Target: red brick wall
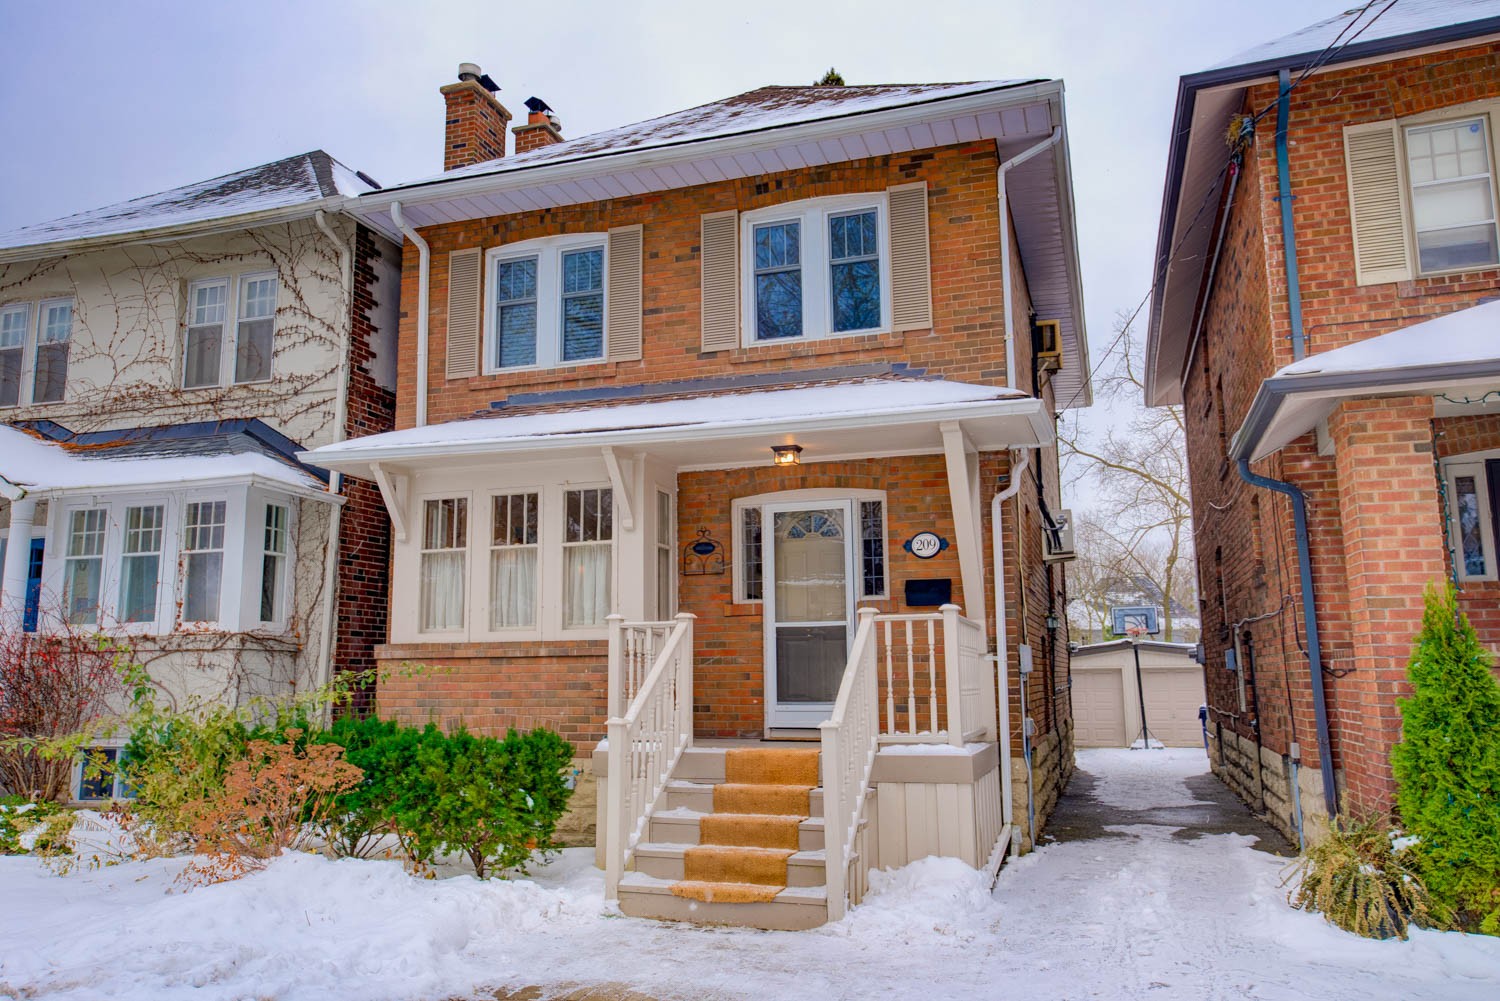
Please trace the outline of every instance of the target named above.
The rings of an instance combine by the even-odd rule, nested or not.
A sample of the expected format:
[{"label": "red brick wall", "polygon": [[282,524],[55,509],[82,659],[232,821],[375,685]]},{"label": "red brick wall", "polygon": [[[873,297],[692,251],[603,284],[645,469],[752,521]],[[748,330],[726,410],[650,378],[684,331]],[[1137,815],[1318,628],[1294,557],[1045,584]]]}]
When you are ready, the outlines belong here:
[{"label": "red brick wall", "polygon": [[[342,674],[371,672],[376,668],[374,646],[386,640],[388,615],[387,586],[390,558],[390,524],[377,487],[371,481],[345,476],[342,489],[347,499],[341,515],[336,591],[335,671]],[[346,426],[348,438],[388,431],[394,427],[395,392],[379,387],[371,373],[373,329],[369,316],[376,303],[375,263],[381,258],[380,250],[370,231],[360,226],[356,233],[351,351]],[[362,715],[374,710],[374,689],[361,690],[350,709]]]},{"label": "red brick wall", "polygon": [[[426,228],[420,231],[431,247],[428,418],[433,423],[468,415],[514,392],[662,381],[888,361],[907,362],[968,382],[1003,383],[1004,353],[998,334],[1002,326],[995,154],[993,143],[976,143],[633,197]],[[884,191],[889,185],[928,180],[934,328],[879,336],[841,337],[707,353],[700,352],[700,218],[703,213],[732,209],[744,211],[811,197]],[[446,378],[447,265],[449,252],[565,233],[594,232],[637,223],[644,224],[643,357],[641,361],[604,363],[450,380]],[[403,311],[398,376],[402,387],[416,386],[416,314],[410,307]],[[408,243],[403,268],[403,302],[417,302],[416,248]],[[398,427],[411,427],[415,417],[415,395],[405,392],[398,404]]]},{"label": "red brick wall", "polygon": [[[1275,162],[1274,112],[1262,121],[1256,144],[1248,151],[1200,344],[1184,385],[1208,690],[1214,721],[1283,755],[1296,740],[1309,769],[1318,763],[1291,509],[1286,499],[1245,485],[1225,460],[1220,425],[1231,435],[1240,426],[1261,381],[1293,358]],[[1388,755],[1405,662],[1419,618],[1421,586],[1447,573],[1436,494],[1430,402],[1423,415],[1410,407],[1376,415],[1348,405],[1330,424],[1343,455],[1319,455],[1310,435],[1255,466],[1257,472],[1291,482],[1306,494],[1318,614],[1335,760],[1349,786],[1345,807],[1382,808],[1390,793]],[[1321,352],[1476,302],[1500,285],[1500,269],[1356,287],[1343,148],[1344,125],[1394,118],[1500,95],[1500,66],[1495,45],[1487,45],[1323,73],[1303,81],[1291,96],[1290,171],[1307,351]],[[1239,632],[1254,644],[1253,677],[1241,710],[1235,676],[1224,669],[1224,649],[1232,644],[1230,624],[1249,619]],[[1276,87],[1267,83],[1252,89],[1242,110],[1253,113],[1275,102]],[[1474,588],[1465,608],[1484,604],[1489,589]],[[1488,623],[1499,616],[1481,615],[1483,634],[1500,640]],[[1462,435],[1453,424],[1453,442],[1438,445],[1443,455]]]}]

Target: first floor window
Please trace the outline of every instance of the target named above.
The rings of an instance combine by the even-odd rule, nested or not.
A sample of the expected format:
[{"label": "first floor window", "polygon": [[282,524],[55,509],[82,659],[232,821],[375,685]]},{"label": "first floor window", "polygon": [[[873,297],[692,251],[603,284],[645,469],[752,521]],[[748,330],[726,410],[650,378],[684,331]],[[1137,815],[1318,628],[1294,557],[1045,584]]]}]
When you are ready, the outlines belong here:
[{"label": "first floor window", "polygon": [[240,281],[240,300],[236,334],[234,383],[264,382],[271,378],[274,342],[274,318],[276,309],[277,281],[274,275],[244,276]]},{"label": "first floor window", "polygon": [[601,626],[610,612],[611,600],[613,510],[611,489],[565,490],[564,572],[565,588],[564,595],[563,624],[566,628]]},{"label": "first floor window", "polygon": [[10,407],[18,405],[24,349],[30,309],[25,303],[0,309],[0,407]]},{"label": "first floor window", "polygon": [[77,798],[84,801],[99,800],[124,799],[133,795],[124,778],[123,769],[125,762],[123,749],[112,747],[90,747],[82,752],[78,766],[78,787]]},{"label": "first floor window", "polygon": [[226,516],[226,501],[189,502],[185,507],[183,552],[184,570],[183,620],[189,622],[210,622],[219,620],[223,565]]},{"label": "first floor window", "polygon": [[289,510],[285,505],[267,504],[265,510],[261,572],[259,618],[261,622],[277,622],[282,616],[283,595],[288,544],[288,530]]},{"label": "first floor window", "polygon": [[801,224],[795,220],[755,226],[753,236],[756,339],[764,340],[800,337],[803,332],[803,307],[801,261]]},{"label": "first floor window", "polygon": [[99,625],[99,601],[101,586],[107,511],[103,509],[74,510],[70,515],[68,545],[65,562],[64,602],[68,624]]},{"label": "first floor window", "polygon": [[880,501],[859,501],[860,521],[862,597],[871,598],[884,597],[886,592],[884,504]]},{"label": "first floor window", "polygon": [[183,379],[183,388],[195,388],[215,386],[219,384],[227,313],[228,279],[217,279],[193,283],[189,289],[189,311],[186,338]]},{"label": "first floor window", "polygon": [[1498,578],[1496,544],[1497,513],[1494,506],[1500,481],[1500,459],[1481,458],[1444,462],[1444,484],[1446,488],[1448,508],[1448,540],[1451,547],[1455,574],[1461,580],[1493,580]]},{"label": "first floor window", "polygon": [[152,622],[156,619],[162,545],[164,536],[164,507],[160,505],[130,507],[126,509],[122,555],[120,595],[120,620],[126,623]]},{"label": "first floor window", "polygon": [[672,497],[664,492],[658,492],[656,516],[657,522],[657,591],[656,598],[658,619],[665,619],[673,614],[674,554],[675,543],[672,514]]},{"label": "first floor window", "polygon": [[537,364],[537,295],[538,257],[498,261],[496,273],[496,367],[501,368],[522,367]]},{"label": "first floor window", "polygon": [[490,630],[499,630],[536,626],[538,569],[538,495],[534,493],[517,493],[492,497],[492,527],[490,565]]},{"label": "first floor window", "polygon": [[468,510],[466,497],[425,500],[424,508],[421,562],[420,603],[420,627],[422,631],[449,631],[464,628],[464,612]]},{"label": "first floor window", "polygon": [[1490,148],[1485,117],[1406,128],[1409,181],[1412,189],[1412,213],[1421,271],[1428,272],[1487,266],[1500,262]]},{"label": "first floor window", "polygon": [[74,314],[74,305],[71,299],[43,302],[40,306],[32,403],[57,402],[63,400],[67,376],[69,351]]},{"label": "first floor window", "polygon": [[760,507],[747,507],[742,509],[741,540],[741,573],[743,601],[759,601],[763,599],[763,566],[762,515]]}]

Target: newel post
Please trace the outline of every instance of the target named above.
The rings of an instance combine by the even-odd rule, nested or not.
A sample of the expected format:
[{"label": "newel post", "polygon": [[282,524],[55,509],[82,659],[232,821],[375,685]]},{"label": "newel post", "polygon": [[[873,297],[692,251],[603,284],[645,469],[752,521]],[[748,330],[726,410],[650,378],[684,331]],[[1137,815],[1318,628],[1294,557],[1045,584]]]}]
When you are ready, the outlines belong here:
[{"label": "newel post", "polygon": [[607,720],[622,716],[626,708],[623,703],[623,668],[624,639],[623,630],[625,619],[623,615],[616,613],[607,615],[608,633]]},{"label": "newel post", "polygon": [[962,716],[962,675],[961,642],[959,632],[960,606],[948,602],[940,607],[943,620],[944,668],[944,683],[946,698],[948,744],[958,747],[964,746],[964,722]]},{"label": "newel post", "polygon": [[678,722],[679,728],[678,739],[680,748],[692,747],[694,730],[693,715],[693,678],[695,667],[694,626],[696,617],[693,613],[681,612],[674,617],[683,631],[677,653],[677,697],[680,705]]}]

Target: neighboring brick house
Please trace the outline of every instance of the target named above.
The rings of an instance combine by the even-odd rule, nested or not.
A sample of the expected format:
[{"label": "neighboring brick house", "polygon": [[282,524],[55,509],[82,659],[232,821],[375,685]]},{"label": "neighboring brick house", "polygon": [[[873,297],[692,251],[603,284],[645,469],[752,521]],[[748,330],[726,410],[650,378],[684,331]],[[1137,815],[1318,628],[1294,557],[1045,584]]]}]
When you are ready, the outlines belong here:
[{"label": "neighboring brick house", "polygon": [[[692,876],[693,852],[635,846],[635,837],[676,842],[646,819],[656,807],[700,805],[686,776],[735,775],[722,750],[686,747],[696,740],[843,739],[846,774],[827,794],[851,825],[828,848],[848,863],[848,897],[857,899],[865,869],[937,851],[997,865],[1009,841],[1012,746],[1019,845],[1029,845],[1028,801],[1041,823],[1071,769],[1064,570],[1043,558],[1045,524],[1061,543],[1055,414],[1090,402],[1061,84],[1053,81],[866,87],[772,87],[568,142],[549,107],[534,97],[510,155],[502,155],[510,114],[476,65],[446,86],[445,174],[363,197],[355,211],[405,228],[403,312],[396,432],[314,450],[308,460],[379,481],[394,523],[390,643],[381,650],[380,712],[416,722],[433,719],[495,733],[508,726],[552,725],[610,775],[601,783],[600,855],[628,912],[798,926],[842,910],[844,895],[823,896],[823,857],[793,856],[773,900],[735,880],[734,903],[675,898],[650,876]],[[994,554],[1003,556],[1002,644],[1012,685],[1004,755],[997,753],[993,650]],[[912,614],[914,683],[908,687],[903,619],[863,624],[855,609]],[[873,764],[881,739],[960,745]],[[861,678],[839,738],[822,729],[849,678]],[[892,684],[870,673],[889,627],[900,663]],[[958,685],[925,658],[951,652]],[[672,687],[673,669],[685,663],[693,689]],[[616,716],[624,738],[595,749]],[[1002,523],[991,537],[991,502],[1001,491]],[[819,745],[768,744],[791,757]]]},{"label": "neighboring brick house", "polygon": [[[1147,363],[1147,404],[1186,407],[1214,770],[1287,834],[1319,838],[1330,814],[1388,810],[1395,792],[1388,754],[1401,733],[1398,703],[1427,585],[1456,580],[1463,608],[1492,649],[1500,644],[1495,542],[1500,416],[1494,403],[1500,352],[1493,299],[1500,284],[1500,241],[1495,212],[1500,100],[1500,3],[1406,2],[1380,16],[1383,4],[1348,12],[1181,80],[1162,213]],[[1296,505],[1305,504],[1305,531],[1297,525]]]},{"label": "neighboring brick house", "polygon": [[[371,669],[373,645],[385,636],[389,525],[375,487],[299,463],[297,451],[393,427],[400,251],[386,234],[346,213],[353,199],[378,187],[320,150],[168,191],[0,235],[0,606],[5,630],[49,630],[63,617],[75,628],[129,634],[139,657],[170,697],[241,701],[253,696],[309,689],[339,669]],[[108,796],[105,781],[76,792]]]}]

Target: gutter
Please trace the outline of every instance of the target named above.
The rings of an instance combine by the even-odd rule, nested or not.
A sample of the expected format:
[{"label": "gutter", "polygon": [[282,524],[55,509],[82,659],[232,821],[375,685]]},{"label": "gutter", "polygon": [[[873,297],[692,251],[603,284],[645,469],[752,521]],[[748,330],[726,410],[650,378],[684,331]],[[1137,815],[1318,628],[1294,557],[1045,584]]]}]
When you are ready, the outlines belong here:
[{"label": "gutter", "polygon": [[1063,136],[1062,126],[1056,126],[1048,138],[1032,146],[1001,164],[997,171],[997,196],[999,205],[1002,281],[1002,303],[1006,358],[1006,388],[1018,389],[1015,369],[1015,354],[1014,311],[1011,307],[1011,283],[1010,218],[1006,179],[1010,170],[1023,164],[1042,152],[1056,145]]},{"label": "gutter", "polygon": [[428,354],[430,251],[429,244],[404,220],[401,201],[392,201],[389,206],[391,219],[402,234],[412,241],[419,253],[419,280],[417,314],[417,347],[416,426],[425,426],[427,421]]}]

